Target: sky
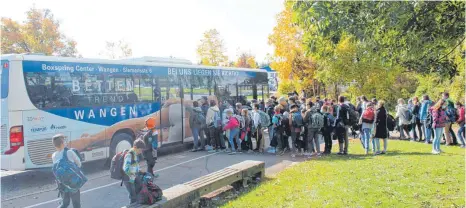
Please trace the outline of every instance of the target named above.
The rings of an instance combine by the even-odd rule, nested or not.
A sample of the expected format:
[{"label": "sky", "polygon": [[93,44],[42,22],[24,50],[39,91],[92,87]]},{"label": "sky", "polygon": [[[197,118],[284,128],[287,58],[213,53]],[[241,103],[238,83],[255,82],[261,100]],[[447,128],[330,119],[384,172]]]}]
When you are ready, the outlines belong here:
[{"label": "sky", "polygon": [[123,39],[131,45],[134,57],[150,56],[186,58],[197,64],[199,59],[196,54],[196,49],[205,31],[214,28],[218,30],[224,41],[229,59],[233,62],[241,52],[248,52],[256,56],[257,63],[265,62],[267,53],[273,54],[273,47],[268,44],[268,37],[276,23],[276,15],[284,8],[282,0],[155,0],[149,1],[137,0],[133,1],[81,0],[68,1],[46,0],[20,0],[3,3],[0,9],[0,16],[7,17],[23,22],[26,17],[25,12],[34,5],[38,8],[48,8],[60,22],[60,28],[63,33],[77,42],[78,52],[86,58],[106,58],[99,55],[104,49],[106,41],[117,41]]}]

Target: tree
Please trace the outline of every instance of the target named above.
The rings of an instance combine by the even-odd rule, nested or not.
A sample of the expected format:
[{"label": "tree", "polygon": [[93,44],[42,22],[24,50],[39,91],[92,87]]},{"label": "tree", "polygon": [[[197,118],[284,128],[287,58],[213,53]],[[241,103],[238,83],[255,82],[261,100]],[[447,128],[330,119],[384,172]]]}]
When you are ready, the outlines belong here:
[{"label": "tree", "polygon": [[107,57],[110,59],[118,59],[130,57],[132,56],[132,49],[128,43],[123,40],[120,40],[115,42],[109,41],[108,40],[105,44],[105,49],[99,54]]},{"label": "tree", "polygon": [[203,39],[201,39],[200,43],[197,49],[197,53],[201,60],[201,64],[206,65],[213,66],[228,65],[228,57],[224,54],[226,50],[225,47],[224,42],[219,33],[216,29],[211,29],[206,31],[203,35]]},{"label": "tree", "polygon": [[[291,84],[298,92],[302,89],[307,90],[318,88],[319,87],[313,87],[314,81],[314,71],[317,66],[312,63],[311,58],[306,56],[303,49],[302,38],[303,30],[293,22],[294,14],[293,16],[292,4],[289,2],[285,2],[285,10],[284,10],[276,16],[277,24],[273,29],[273,33],[269,35],[269,44],[274,46],[274,54],[270,57],[271,61],[270,67],[277,71],[281,81],[280,84],[287,86],[279,87],[280,90],[289,89]],[[286,82],[283,80],[291,80],[291,82]]]},{"label": "tree", "polygon": [[444,1],[440,2],[418,1],[401,1],[397,2],[369,1],[364,2],[342,1],[300,1],[292,2],[293,14],[293,23],[303,31],[302,39],[305,54],[313,58],[318,70],[315,77],[327,85],[334,85],[335,95],[339,94],[337,86],[347,87],[347,93],[354,96],[364,94],[370,97],[374,96],[380,99],[385,99],[390,103],[396,103],[397,98],[407,98],[416,94],[428,93],[432,96],[438,95],[437,91],[449,91],[454,97],[464,97],[464,59],[465,49],[461,49],[465,38],[464,33],[465,1]]},{"label": "tree", "polygon": [[258,66],[254,56],[248,53],[243,53],[245,52],[241,53],[238,59],[234,65],[235,67],[246,68],[258,68]]},{"label": "tree", "polygon": [[28,11],[26,12],[27,18],[22,24],[9,18],[1,17],[1,43],[2,53],[43,53],[47,55],[69,56],[74,57],[78,56],[75,41],[67,37],[59,31],[60,27],[59,21],[55,19],[53,15],[49,9],[38,9],[33,7]]}]

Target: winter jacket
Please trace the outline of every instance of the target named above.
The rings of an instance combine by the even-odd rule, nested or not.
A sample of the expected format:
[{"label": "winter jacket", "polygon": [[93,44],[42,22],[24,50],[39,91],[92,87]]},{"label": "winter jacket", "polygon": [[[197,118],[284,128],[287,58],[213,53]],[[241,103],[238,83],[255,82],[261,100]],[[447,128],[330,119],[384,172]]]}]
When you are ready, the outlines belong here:
[{"label": "winter jacket", "polygon": [[410,120],[408,118],[407,112],[409,111],[408,106],[405,104],[401,105],[398,105],[397,108],[396,117],[400,118],[399,119],[399,125],[406,125],[410,124]]},{"label": "winter jacket", "polygon": [[437,109],[432,109],[432,114],[433,122],[432,127],[435,128],[441,128],[445,127],[445,126],[448,121],[447,122],[447,117],[445,111],[446,110],[441,109],[435,110]]},{"label": "winter jacket", "polygon": [[208,126],[214,121],[214,117],[215,113],[220,111],[218,107],[219,106],[212,106],[208,109],[206,119],[206,123]]},{"label": "winter jacket", "polygon": [[311,129],[311,123],[309,121],[312,115],[319,112],[318,110],[318,106],[312,106],[310,110],[306,111],[303,118],[303,121],[306,125],[307,123],[307,128],[310,129]]},{"label": "winter jacket", "polygon": [[228,120],[228,121],[225,126],[224,129],[225,130],[232,130],[239,127],[239,121],[233,116],[231,116]]},{"label": "winter jacket", "polygon": [[456,122],[460,125],[460,126],[465,124],[465,107],[463,106],[461,107],[457,110],[458,116],[458,118]]},{"label": "winter jacket", "polygon": [[423,100],[421,106],[420,110],[419,115],[420,120],[425,120],[427,119],[428,109],[432,106],[433,102],[430,100]]},{"label": "winter jacket", "polygon": [[196,114],[203,113],[202,108],[200,107],[193,107],[187,106],[186,109],[190,114],[189,120],[190,128],[201,128],[201,125],[199,124],[195,124],[194,120],[195,116],[197,116],[198,115]]},{"label": "winter jacket", "polygon": [[388,138],[387,120],[387,112],[385,108],[383,107],[380,108],[376,110],[375,119],[376,132],[374,137],[377,138]]}]

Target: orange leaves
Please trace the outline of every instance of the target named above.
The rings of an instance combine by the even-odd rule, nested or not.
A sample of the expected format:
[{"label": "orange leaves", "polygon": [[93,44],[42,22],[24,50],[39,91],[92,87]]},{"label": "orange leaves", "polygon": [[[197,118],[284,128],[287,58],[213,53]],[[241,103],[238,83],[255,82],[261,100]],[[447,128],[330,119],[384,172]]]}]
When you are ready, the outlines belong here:
[{"label": "orange leaves", "polygon": [[55,20],[49,9],[37,9],[33,7],[27,13],[27,19],[22,24],[8,18],[1,18],[1,31],[2,35],[1,39],[2,43],[2,53],[23,53],[27,52],[34,53],[43,53],[47,55],[73,56],[77,56],[76,42],[72,40],[67,39],[66,36],[59,31],[59,22]]}]

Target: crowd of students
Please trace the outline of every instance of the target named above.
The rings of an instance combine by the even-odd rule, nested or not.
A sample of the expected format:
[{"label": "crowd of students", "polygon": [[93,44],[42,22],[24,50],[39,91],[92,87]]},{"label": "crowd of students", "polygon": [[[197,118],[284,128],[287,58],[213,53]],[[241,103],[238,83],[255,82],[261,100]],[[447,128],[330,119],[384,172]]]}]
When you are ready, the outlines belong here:
[{"label": "crowd of students", "polygon": [[[457,145],[459,140],[462,148],[465,148],[465,108],[461,102],[454,103],[449,97],[449,93],[443,93],[441,98],[435,103],[425,94],[420,102],[417,97],[409,99],[407,105],[404,99],[399,99],[395,110],[396,114],[394,119],[389,113],[383,100],[379,101],[375,98],[370,101],[364,96],[358,97],[356,105],[351,104],[344,96],[339,96],[337,100],[300,97],[295,93],[287,99],[283,97],[277,98],[273,96],[265,102],[253,100],[247,104],[236,103],[234,108],[229,102],[225,102],[219,107],[216,101],[205,102],[201,105],[196,101],[186,109],[190,112],[190,125],[194,141],[194,147],[192,151],[226,152],[230,154],[235,154],[241,152],[264,152],[264,135],[268,134],[270,147],[266,152],[282,155],[290,151],[292,158],[301,155],[310,158],[332,153],[332,140],[338,140],[338,155],[348,155],[348,139],[350,132],[355,138],[359,132],[362,145],[367,155],[371,150],[370,142],[372,139],[372,150],[375,155],[387,153],[389,132],[396,129],[400,132],[400,139],[415,141],[423,141],[427,144],[432,144],[432,154],[441,154],[440,144],[443,136],[445,145]],[[152,150],[157,149],[158,141],[153,120],[147,118],[146,125],[148,131],[142,137],[135,140],[131,149],[122,154],[122,182],[125,186],[129,194],[130,203],[136,202],[141,183],[141,178],[138,155],[142,154],[147,161],[147,173],[151,173],[151,177],[156,178],[153,168],[155,163]],[[81,165],[79,156],[75,151],[71,151],[65,147],[63,135],[57,135],[52,138],[57,151],[53,155],[54,173],[58,181],[61,166],[69,166],[77,171]],[[80,175],[73,177],[81,180],[76,189],[59,188],[63,200],[60,207],[67,207],[72,202],[74,207],[80,207],[80,196],[79,189],[87,180],[80,171]],[[456,135],[452,128],[453,123],[460,125]],[[323,138],[325,150],[321,151],[320,142]],[[383,142],[383,149],[379,148],[381,138]],[[256,141],[254,147],[252,139]],[[228,140],[228,146],[224,143]]]},{"label": "crowd of students", "polygon": [[[409,99],[407,105],[404,99],[399,99],[395,111],[395,118],[390,115],[383,100],[379,101],[375,98],[369,100],[364,96],[358,97],[356,105],[351,104],[344,96],[339,96],[338,100],[322,99],[318,96],[313,98],[299,97],[296,93],[288,98],[283,97],[277,98],[273,96],[265,102],[254,100],[247,104],[236,103],[234,107],[227,101],[219,105],[211,99],[209,106],[205,105],[196,110],[199,114],[205,113],[205,124],[192,128],[194,137],[194,151],[206,150],[210,152],[223,151],[233,155],[239,152],[264,152],[264,135],[268,134],[271,148],[267,149],[267,153],[283,154],[290,151],[292,157],[299,155],[310,157],[332,153],[332,140],[338,140],[338,155],[348,155],[348,137],[350,133],[356,138],[358,134],[367,155],[372,150],[374,155],[383,154],[387,152],[390,131],[397,130],[400,134],[400,139],[407,139],[413,141],[424,141],[429,144],[433,144],[433,153],[438,155],[441,151],[439,145],[443,136],[446,145],[457,145],[459,140],[460,146],[464,148],[465,119],[463,103],[459,102],[454,103],[449,97],[449,93],[443,93],[436,105],[426,94],[421,102],[417,97]],[[460,129],[455,133],[452,128],[453,123],[458,123]],[[324,140],[324,148],[322,152],[320,141]],[[380,140],[383,140],[383,148],[380,147]],[[191,117],[195,117],[197,113],[192,113]],[[224,145],[226,139],[229,146]],[[198,133],[204,131],[204,135]]]},{"label": "crowd of students", "polygon": [[[399,118],[400,134],[400,139],[407,139],[413,141],[418,141],[427,143],[433,145],[432,154],[441,154],[440,144],[443,139],[445,145],[456,145],[460,144],[462,149],[466,147],[464,139],[465,137],[465,109],[463,104],[459,101],[455,102],[449,97],[449,93],[444,92],[438,101],[431,101],[428,95],[424,95],[421,102],[417,97],[408,100],[408,104],[407,105],[403,99],[398,99],[398,104],[396,108],[396,114]],[[456,135],[452,127],[455,123],[459,126]]]},{"label": "crowd of students", "polygon": [[[357,109],[342,96],[335,100],[326,99],[322,100],[318,97],[314,99],[295,96],[277,98],[273,96],[265,102],[253,100],[249,104],[236,103],[234,108],[229,102],[223,102],[220,107],[215,100],[211,100],[208,107],[199,107],[196,101],[193,106],[197,111],[190,110],[190,121],[198,120],[199,114],[205,113],[205,125],[191,125],[192,132],[194,137],[194,151],[204,151],[215,152],[222,151],[231,154],[242,152],[264,152],[264,135],[268,134],[270,144],[269,153],[282,154],[290,151],[293,158],[298,154],[310,157],[325,154],[330,154],[332,149],[332,139],[338,140],[339,146],[339,155],[348,154],[348,130],[353,126],[353,113]],[[322,152],[320,142],[323,138],[325,146]],[[226,147],[224,140],[229,141]],[[255,146],[252,145],[255,139]]]}]

